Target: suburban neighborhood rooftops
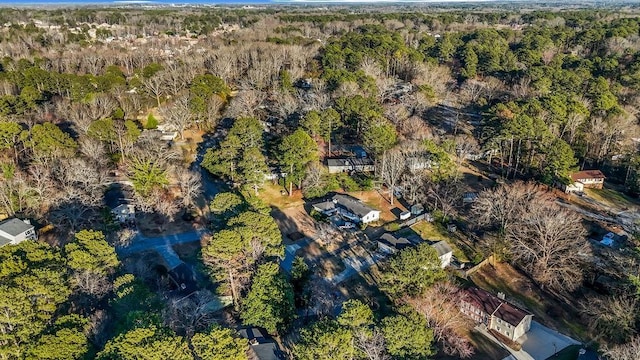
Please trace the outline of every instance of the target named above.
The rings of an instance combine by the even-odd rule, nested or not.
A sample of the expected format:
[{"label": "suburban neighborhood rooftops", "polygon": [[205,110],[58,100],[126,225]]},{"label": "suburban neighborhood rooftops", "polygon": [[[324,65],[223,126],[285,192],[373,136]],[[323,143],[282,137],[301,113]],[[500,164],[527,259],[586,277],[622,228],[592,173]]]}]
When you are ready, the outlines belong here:
[{"label": "suburban neighborhood rooftops", "polygon": [[33,229],[33,225],[28,224],[25,222],[15,218],[11,218],[13,219],[8,219],[0,222],[0,230],[12,236],[17,236],[23,233],[28,230]]},{"label": "suburban neighborhood rooftops", "polygon": [[452,248],[444,241],[440,241],[431,245],[436,251],[439,257],[446,254],[452,252]]},{"label": "suburban neighborhood rooftops", "polygon": [[571,174],[571,179],[574,181],[578,181],[586,179],[604,179],[606,178],[604,174],[599,170],[583,170],[585,171],[581,171]]},{"label": "suburban neighborhood rooftops", "polygon": [[475,307],[490,315],[494,315],[499,318],[516,327],[526,316],[530,315],[530,313],[511,304],[506,301],[499,298],[488,292],[478,288],[470,288],[463,291],[462,300],[473,305]]}]

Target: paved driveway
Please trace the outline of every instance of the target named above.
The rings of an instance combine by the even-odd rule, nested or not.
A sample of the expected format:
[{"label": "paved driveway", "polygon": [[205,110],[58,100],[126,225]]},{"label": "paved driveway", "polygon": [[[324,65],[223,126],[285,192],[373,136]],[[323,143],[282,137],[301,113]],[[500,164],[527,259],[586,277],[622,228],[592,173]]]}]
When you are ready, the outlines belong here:
[{"label": "paved driveway", "polygon": [[[565,335],[559,333],[532,320],[531,329],[517,341],[522,344],[521,350],[517,352],[505,346],[502,346],[510,351],[512,355],[502,360],[545,360],[554,355],[554,354],[571,345],[580,344],[579,342]],[[490,335],[488,337],[495,342],[499,341]],[[483,334],[488,335],[483,330]]]},{"label": "paved driveway", "polygon": [[559,351],[571,345],[580,344],[579,342],[565,335],[559,333],[549,328],[542,325],[536,321],[532,321],[531,330],[521,337],[519,341],[522,345],[522,351],[527,352],[534,360],[545,360],[551,356],[557,351]]}]

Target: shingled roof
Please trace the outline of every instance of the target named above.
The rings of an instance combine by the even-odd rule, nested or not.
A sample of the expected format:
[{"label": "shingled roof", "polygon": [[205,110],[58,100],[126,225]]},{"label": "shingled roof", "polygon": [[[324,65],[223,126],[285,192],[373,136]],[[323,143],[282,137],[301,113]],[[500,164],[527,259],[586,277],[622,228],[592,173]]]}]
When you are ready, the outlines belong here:
[{"label": "shingled roof", "polygon": [[463,291],[462,300],[470,304],[488,314],[493,315],[501,319],[514,326],[516,326],[527,316],[532,314],[511,304],[506,301],[499,298],[488,292],[478,288],[470,288]]},{"label": "shingled roof", "polygon": [[575,181],[579,181],[585,179],[602,179],[606,178],[604,174],[599,170],[583,170],[585,171],[581,171],[571,174],[571,178],[575,183]]},{"label": "shingled roof", "polygon": [[33,228],[33,225],[28,224],[20,220],[15,218],[11,218],[0,222],[0,230],[12,236],[17,236],[23,233],[28,230]]}]

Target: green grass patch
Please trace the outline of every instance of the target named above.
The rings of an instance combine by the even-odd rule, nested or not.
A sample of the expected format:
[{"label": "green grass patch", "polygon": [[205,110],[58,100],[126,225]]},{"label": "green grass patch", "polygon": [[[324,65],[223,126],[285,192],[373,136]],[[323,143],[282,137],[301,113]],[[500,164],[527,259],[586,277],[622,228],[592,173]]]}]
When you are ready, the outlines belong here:
[{"label": "green grass patch", "polygon": [[636,199],[634,199],[618,191],[611,189],[603,188],[605,189],[585,189],[585,193],[590,197],[598,201],[608,205],[612,207],[625,208],[629,208],[640,205],[640,202]]},{"label": "green grass patch", "polygon": [[420,221],[411,227],[412,230],[419,235],[422,239],[430,241],[439,241],[444,240],[450,245],[453,251],[453,255],[461,262],[470,262],[470,260],[466,254],[457,246],[457,240],[452,236],[449,233],[442,225],[434,222]]}]

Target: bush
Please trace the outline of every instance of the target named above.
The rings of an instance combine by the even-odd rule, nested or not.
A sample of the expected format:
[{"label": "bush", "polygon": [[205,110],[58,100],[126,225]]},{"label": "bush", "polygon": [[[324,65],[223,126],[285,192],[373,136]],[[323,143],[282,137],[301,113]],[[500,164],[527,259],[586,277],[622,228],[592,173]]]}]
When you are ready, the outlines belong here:
[{"label": "bush", "polygon": [[158,123],[157,119],[152,115],[154,114],[149,114],[146,120],[146,122],[144,128],[147,129],[155,129],[158,127]]},{"label": "bush", "polygon": [[394,232],[400,230],[400,224],[399,224],[395,222],[393,222],[386,224],[384,227],[386,231],[390,232]]},{"label": "bush", "polygon": [[339,181],[341,186],[345,191],[350,192],[356,191],[360,190],[360,185],[351,177],[347,174],[346,173],[342,173],[338,175],[336,180]]},{"label": "bush", "polygon": [[312,211],[311,209],[310,215],[313,219],[319,222],[328,222],[328,216],[314,209]]}]

